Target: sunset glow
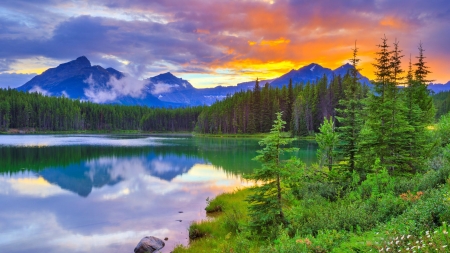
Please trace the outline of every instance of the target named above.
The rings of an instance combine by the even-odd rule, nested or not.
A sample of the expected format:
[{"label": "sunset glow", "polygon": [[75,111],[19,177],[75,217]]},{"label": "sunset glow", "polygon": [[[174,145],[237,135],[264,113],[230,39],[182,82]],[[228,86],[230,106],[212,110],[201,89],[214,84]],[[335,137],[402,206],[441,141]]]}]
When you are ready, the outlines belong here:
[{"label": "sunset glow", "polygon": [[450,82],[450,28],[449,1],[441,0],[428,2],[416,0],[384,1],[336,1],[240,0],[224,1],[189,0],[181,2],[172,0],[145,1],[141,0],[94,0],[66,2],[54,1],[43,3],[24,1],[13,1],[0,4],[0,24],[4,27],[0,39],[0,73],[38,74],[47,69],[85,54],[94,64],[111,67],[141,79],[169,71],[189,81],[197,88],[212,87],[219,85],[235,85],[239,82],[275,78],[289,71],[314,62],[333,69],[345,64],[351,56],[351,50],[357,40],[363,75],[373,79],[372,63],[381,37],[386,36],[391,44],[397,38],[404,55],[403,64],[405,69],[410,53],[414,63],[419,43],[423,44],[427,61],[432,73],[430,78],[441,83]]}]

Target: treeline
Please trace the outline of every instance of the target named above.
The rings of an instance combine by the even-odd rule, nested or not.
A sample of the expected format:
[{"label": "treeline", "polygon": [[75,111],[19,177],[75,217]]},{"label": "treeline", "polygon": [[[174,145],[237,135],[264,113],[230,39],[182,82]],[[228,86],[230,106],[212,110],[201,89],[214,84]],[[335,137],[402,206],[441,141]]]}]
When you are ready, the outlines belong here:
[{"label": "treeline", "polygon": [[[310,135],[317,131],[324,118],[335,117],[337,109],[339,109],[339,101],[347,97],[344,91],[349,84],[351,78],[348,74],[343,77],[334,75],[330,81],[325,75],[314,83],[300,84],[293,86],[292,81],[281,89],[277,88],[273,88],[267,83],[261,88],[258,80],[253,90],[241,91],[203,110],[198,119],[197,125],[195,130],[200,133],[217,134],[256,133],[269,132],[272,124],[275,118],[275,112],[283,111],[283,120],[287,122],[285,130],[290,131],[295,135],[303,136]],[[362,88],[358,90],[358,96],[362,98],[367,96],[369,89],[366,85],[360,84]]]},{"label": "treeline", "polygon": [[192,131],[198,116],[204,107],[191,107],[170,109],[164,108],[151,108],[139,106],[107,105],[88,102],[61,97],[50,97],[35,93],[27,93],[7,88],[9,89],[0,89],[0,131],[6,131],[11,128],[23,129],[24,128],[33,128],[39,131],[63,131],[84,130],[103,131],[126,130],[163,131]]},{"label": "treeline", "polygon": [[433,101],[436,108],[436,114],[435,118],[438,119],[442,116],[450,112],[450,91],[444,91],[446,92],[441,92],[433,95]]}]

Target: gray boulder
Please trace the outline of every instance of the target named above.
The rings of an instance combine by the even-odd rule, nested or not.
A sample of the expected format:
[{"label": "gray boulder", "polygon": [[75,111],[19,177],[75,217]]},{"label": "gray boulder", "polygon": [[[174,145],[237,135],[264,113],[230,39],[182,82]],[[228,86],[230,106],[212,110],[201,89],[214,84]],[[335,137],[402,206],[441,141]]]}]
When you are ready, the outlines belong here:
[{"label": "gray boulder", "polygon": [[161,239],[151,236],[147,236],[142,239],[141,240],[135,248],[134,251],[136,253],[152,253],[155,251],[162,249],[165,245],[164,241],[161,240]]}]

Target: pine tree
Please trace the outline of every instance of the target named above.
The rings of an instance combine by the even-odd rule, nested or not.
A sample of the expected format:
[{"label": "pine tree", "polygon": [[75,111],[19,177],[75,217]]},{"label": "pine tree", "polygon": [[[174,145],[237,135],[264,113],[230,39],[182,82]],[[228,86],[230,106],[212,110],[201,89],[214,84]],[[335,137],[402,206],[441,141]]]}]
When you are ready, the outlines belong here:
[{"label": "pine tree", "polygon": [[419,52],[419,56],[415,57],[418,59],[418,62],[414,64],[417,67],[415,71],[415,79],[420,82],[425,84],[431,82],[432,82],[432,80],[428,80],[426,79],[427,75],[431,73],[432,72],[427,69],[430,67],[426,66],[425,58],[426,58],[423,53],[425,51],[422,47],[422,43],[419,43],[419,48],[418,46]]},{"label": "pine tree", "polygon": [[292,79],[290,79],[289,82],[287,95],[286,110],[286,120],[287,124],[286,127],[286,131],[290,131],[291,130],[292,120],[292,114],[294,99],[294,94],[293,90]]},{"label": "pine tree", "polygon": [[295,150],[294,148],[286,148],[285,146],[290,144],[295,139],[287,137],[287,133],[283,132],[286,122],[282,120],[282,112],[276,113],[276,119],[269,134],[262,140],[259,143],[263,148],[257,152],[260,154],[253,159],[262,163],[261,168],[256,169],[253,174],[245,176],[246,178],[264,183],[262,185],[253,189],[253,193],[246,199],[249,203],[249,215],[251,219],[251,227],[258,232],[263,232],[265,228],[275,227],[287,223],[283,209],[284,204],[283,195],[284,189],[282,186],[282,181],[290,176],[288,164],[282,160],[282,154],[286,152],[291,152]]},{"label": "pine tree", "polygon": [[353,56],[350,60],[353,67],[349,71],[349,72],[344,78],[344,90],[345,98],[339,100],[339,104],[340,108],[336,109],[337,113],[336,117],[339,123],[339,126],[337,130],[340,135],[341,142],[339,146],[343,159],[348,162],[343,165],[345,171],[349,171],[351,174],[356,168],[356,156],[358,152],[358,146],[359,136],[362,126],[362,119],[361,112],[363,108],[362,102],[361,87],[359,80],[358,73],[359,69],[358,66],[360,59],[357,57],[358,49],[355,41],[355,46],[353,49]]},{"label": "pine tree", "polygon": [[255,131],[258,132],[262,132],[261,129],[261,89],[259,84],[259,80],[257,79],[253,90],[253,94],[252,109],[254,117],[254,121]]},{"label": "pine tree", "polygon": [[373,83],[374,85],[374,91],[370,96],[367,102],[366,119],[366,125],[362,131],[360,147],[363,152],[361,158],[361,168],[371,168],[376,158],[380,158],[380,164],[388,169],[391,173],[404,171],[411,167],[411,158],[408,151],[409,146],[405,137],[413,130],[406,119],[407,109],[401,96],[397,86],[402,71],[400,67],[401,52],[398,48],[398,42],[394,42],[394,50],[390,52],[386,37],[385,36],[379,46],[380,50],[377,54],[376,63],[374,63],[376,79]]},{"label": "pine tree", "polygon": [[411,61],[411,56],[409,62],[409,68],[407,73],[405,87],[404,91],[405,95],[405,100],[407,107],[407,114],[406,118],[411,127],[413,128],[408,137],[409,150],[409,154],[411,158],[411,166],[415,172],[422,166],[429,152],[431,143],[428,142],[426,126],[432,122],[435,112],[431,97],[425,83],[417,79],[425,80],[428,73],[430,73],[425,65],[422,46],[420,43],[419,50],[419,61],[418,72],[416,69],[414,76]]},{"label": "pine tree", "polygon": [[434,81],[427,79],[427,75],[432,72],[427,69],[429,68],[424,60],[425,59],[424,52],[425,51],[422,47],[422,43],[420,43],[418,48],[419,50],[419,56],[417,56],[418,62],[414,64],[416,66],[415,75],[415,79],[417,82],[415,86],[414,93],[414,97],[419,106],[423,113],[423,117],[424,123],[429,124],[433,122],[434,117],[435,113],[435,109],[430,95],[430,91],[427,88],[428,83]]}]

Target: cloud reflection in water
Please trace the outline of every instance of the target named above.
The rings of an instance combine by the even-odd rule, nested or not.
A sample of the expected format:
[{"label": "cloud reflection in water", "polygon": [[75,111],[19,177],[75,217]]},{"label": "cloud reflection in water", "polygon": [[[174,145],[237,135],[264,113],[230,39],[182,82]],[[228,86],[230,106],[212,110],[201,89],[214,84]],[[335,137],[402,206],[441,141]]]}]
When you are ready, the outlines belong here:
[{"label": "cloud reflection in water", "polygon": [[188,244],[187,229],[191,221],[205,218],[204,210],[206,197],[213,197],[222,192],[232,190],[247,184],[238,176],[232,176],[221,170],[217,170],[203,159],[198,157],[171,154],[159,155],[149,153],[144,155],[118,156],[105,156],[70,165],[63,168],[51,167],[36,173],[19,173],[12,176],[0,175],[0,204],[4,207],[0,208],[0,248],[6,252],[115,252],[131,252],[142,237],[149,235],[169,238],[163,252],[170,252],[176,244]]}]

